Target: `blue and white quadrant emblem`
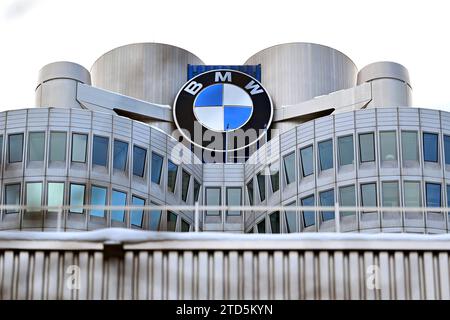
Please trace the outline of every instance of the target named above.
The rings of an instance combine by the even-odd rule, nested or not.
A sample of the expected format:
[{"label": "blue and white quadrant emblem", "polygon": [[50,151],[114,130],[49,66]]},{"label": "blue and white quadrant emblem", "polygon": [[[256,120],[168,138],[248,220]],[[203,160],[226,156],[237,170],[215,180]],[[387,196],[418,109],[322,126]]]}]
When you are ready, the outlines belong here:
[{"label": "blue and white quadrant emblem", "polygon": [[253,112],[253,104],[252,100],[247,92],[236,85],[223,83],[208,86],[199,93],[196,98],[193,105],[195,118],[206,128],[216,131],[230,131],[238,129],[245,125],[251,117]]}]

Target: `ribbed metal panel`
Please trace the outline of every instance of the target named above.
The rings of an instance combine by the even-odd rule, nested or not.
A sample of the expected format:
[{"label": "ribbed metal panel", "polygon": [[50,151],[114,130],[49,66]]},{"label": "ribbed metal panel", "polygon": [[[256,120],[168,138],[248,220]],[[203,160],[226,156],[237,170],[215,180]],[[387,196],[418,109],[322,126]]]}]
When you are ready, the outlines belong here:
[{"label": "ribbed metal panel", "polygon": [[261,64],[255,65],[196,65],[188,64],[187,75],[187,81],[198,75],[205,72],[213,70],[224,69],[228,69],[240,71],[249,75],[256,79],[256,80],[261,81]]},{"label": "ribbed metal panel", "polygon": [[[161,236],[163,241],[152,241],[137,243],[124,243],[116,255],[101,242],[71,241],[0,241],[0,299],[446,299],[450,299],[448,241],[422,241],[417,238],[401,240],[385,239],[380,235],[381,240],[362,241],[340,240],[323,241],[300,239],[295,241],[264,238],[234,241],[213,239],[208,241],[201,238],[167,240],[168,236]],[[67,268],[72,265],[80,266],[80,289],[75,291],[67,288],[68,277]],[[378,281],[371,281],[371,274],[378,274]],[[369,288],[371,283],[378,283],[378,289]]]}]

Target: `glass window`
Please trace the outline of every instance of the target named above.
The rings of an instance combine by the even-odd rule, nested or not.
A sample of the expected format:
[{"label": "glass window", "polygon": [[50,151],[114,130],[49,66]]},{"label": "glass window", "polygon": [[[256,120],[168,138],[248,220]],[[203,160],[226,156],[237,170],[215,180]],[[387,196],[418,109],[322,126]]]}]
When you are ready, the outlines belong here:
[{"label": "glass window", "polygon": [[81,134],[73,133],[72,136],[72,162],[76,162],[85,163],[86,161],[86,156],[87,140],[88,136],[85,134]]},{"label": "glass window", "polygon": [[134,145],[133,148],[133,175],[139,176],[140,177],[144,177],[145,171],[146,153],[147,153],[146,149],[142,148],[138,146]]},{"label": "glass window", "polygon": [[447,207],[450,207],[450,185],[447,185]]},{"label": "glass window", "polygon": [[247,184],[247,191],[249,200],[249,204],[252,205],[254,204],[254,194],[253,179],[251,179]]},{"label": "glass window", "polygon": [[296,177],[295,172],[295,153],[293,152],[287,155],[283,158],[284,162],[284,167],[286,179],[286,184],[288,185],[295,181]]},{"label": "glass window", "polygon": [[[92,205],[101,206],[105,206],[107,203],[107,188],[104,187],[92,186],[91,191],[91,203]],[[91,216],[101,217],[105,217],[105,210],[101,209],[93,209],[89,212]]]},{"label": "glass window", "polygon": [[365,133],[363,134],[359,134],[359,140],[360,158],[360,162],[364,163],[365,162],[371,162],[375,161],[374,140],[374,133]]},{"label": "glass window", "polygon": [[151,176],[151,180],[153,183],[160,184],[161,175],[162,171],[163,163],[163,157],[156,153],[152,152],[152,161]]},{"label": "glass window", "polygon": [[114,147],[113,164],[113,168],[118,170],[125,171],[126,171],[127,162],[128,158],[128,144],[129,143],[118,140],[114,140]]},{"label": "glass window", "polygon": [[[5,204],[8,205],[20,205],[20,193],[21,185],[19,184],[10,184],[5,186]],[[20,211],[17,209],[10,209],[5,212],[7,213],[17,213]]]},{"label": "glass window", "polygon": [[419,161],[418,139],[418,135],[417,132],[413,131],[402,131],[402,155],[403,161]]},{"label": "glass window", "polygon": [[265,233],[266,233],[265,219],[261,220],[257,225],[257,229],[258,233],[264,234]]},{"label": "glass window", "polygon": [[[47,197],[47,203],[49,207],[58,207],[63,205],[64,201],[64,183],[60,182],[49,182],[48,184]],[[48,210],[51,212],[56,212],[59,210]]]},{"label": "glass window", "polygon": [[[243,203],[241,197],[242,191],[240,187],[227,187],[226,190],[226,195],[227,205],[230,206],[239,206]],[[233,216],[240,215],[240,211],[238,210],[229,210],[227,213],[228,215]]]},{"label": "glass window", "polygon": [[[80,184],[70,184],[70,201],[69,199],[70,206],[84,206],[85,194],[85,186]],[[71,207],[69,212],[76,213],[83,213],[83,208],[79,207]]]},{"label": "glass window", "polygon": [[174,213],[170,211],[168,211],[167,216],[167,231],[170,231],[175,232],[176,230],[177,215]]},{"label": "glass window", "polygon": [[[151,210],[149,213],[149,229],[152,231],[158,231],[159,229],[160,222],[161,218],[161,210]],[[159,205],[157,204],[152,202],[152,205]]]},{"label": "glass window", "polygon": [[438,134],[430,133],[423,133],[423,143],[424,161],[433,162],[438,162]]},{"label": "glass window", "polygon": [[[322,206],[334,206],[334,190],[327,190],[329,191],[324,191],[319,193],[319,198],[321,207]],[[321,211],[322,219],[324,221],[334,219],[334,211]]]},{"label": "glass window", "polygon": [[44,161],[45,143],[45,133],[43,132],[30,132],[29,134],[28,149],[28,157],[29,161]]},{"label": "glass window", "polygon": [[26,183],[26,205],[35,209],[27,210],[27,212],[37,212],[41,210],[37,209],[42,205],[42,183],[40,182],[34,182],[30,183]]},{"label": "glass window", "polygon": [[365,184],[361,184],[361,203],[363,207],[376,207],[377,205],[376,184],[377,183],[369,183]]},{"label": "glass window", "polygon": [[[345,206],[352,207],[356,206],[355,190],[355,186],[354,185],[350,185],[348,186],[344,186],[339,188],[339,205],[341,206]],[[354,211],[342,211],[341,214],[343,216],[351,215],[355,213]]]},{"label": "glass window", "polygon": [[190,178],[190,174],[184,170],[182,170],[182,200],[186,202],[189,189]]},{"label": "glass window", "polygon": [[[303,211],[302,213],[303,217],[304,227],[308,227],[314,225],[315,223],[315,215],[314,211]],[[314,195],[312,195],[301,199],[301,205],[304,206],[314,206]]]},{"label": "glass window", "polygon": [[398,207],[400,203],[399,200],[399,193],[398,182],[382,182],[382,205],[385,207]]},{"label": "glass window", "polygon": [[[115,190],[112,191],[112,196],[111,205],[114,206],[125,206],[127,201],[127,195],[126,193]],[[121,222],[125,221],[125,210],[123,209],[120,209],[116,210],[112,210],[111,213],[111,220],[117,221],[121,221]]]},{"label": "glass window", "polygon": [[8,136],[8,155],[9,159],[8,161],[9,163],[22,162],[23,152],[23,134],[21,133],[19,134],[12,134]]},{"label": "glass window", "polygon": [[93,139],[92,162],[95,166],[96,165],[107,167],[108,161],[108,154],[109,138],[105,137],[99,136],[94,135]]},{"label": "glass window", "polygon": [[445,135],[444,138],[444,142],[445,160],[445,164],[450,164],[450,136]]},{"label": "glass window", "polygon": [[3,160],[2,161],[3,150],[3,135],[0,135],[0,164]]},{"label": "glass window", "polygon": [[189,223],[187,223],[183,218],[181,221],[181,232],[189,232],[190,227]]},{"label": "glass window", "polygon": [[260,199],[261,202],[265,200],[266,195],[265,194],[266,190],[265,189],[265,175],[261,172],[257,174],[257,179],[259,191]]},{"label": "glass window", "polygon": [[[143,209],[136,209],[131,211],[131,225],[139,227],[142,227],[143,223]],[[145,204],[145,199],[136,196],[132,196],[132,205],[137,206],[144,206]]]},{"label": "glass window", "polygon": [[381,132],[379,133],[380,137],[380,148],[381,160],[384,161],[390,161],[397,160],[397,155],[396,136],[396,132],[394,131],[384,131],[386,132]]},{"label": "glass window", "polygon": [[173,163],[172,161],[168,160],[168,166],[167,181],[167,185],[168,191],[174,193],[175,191],[178,166]]},{"label": "glass window", "polygon": [[277,164],[270,166],[270,176],[272,191],[274,193],[278,191],[279,189],[279,172]]},{"label": "glass window", "polygon": [[304,148],[300,149],[300,156],[301,160],[302,172],[303,177],[306,177],[313,174],[314,170],[313,163],[313,146],[309,146]]},{"label": "glass window", "polygon": [[66,132],[51,132],[50,135],[50,151],[49,160],[52,161],[65,161],[66,159]]},{"label": "glass window", "polygon": [[272,233],[280,233],[280,215],[278,211],[273,213],[269,215],[269,217],[271,228]]},{"label": "glass window", "polygon": [[339,163],[340,166],[348,165],[354,163],[354,158],[353,139],[353,135],[349,135],[347,136],[339,137],[338,140]]},{"label": "glass window", "polygon": [[198,202],[200,193],[201,184],[195,179],[194,180],[194,202]]},{"label": "glass window", "polygon": [[426,183],[426,203],[427,207],[441,207],[441,185],[436,183]]},{"label": "glass window", "polygon": [[405,181],[404,184],[404,196],[405,206],[408,207],[420,207],[422,206],[421,202],[420,187],[420,182],[412,181]]},{"label": "glass window", "polygon": [[[294,210],[287,210],[285,211],[286,219],[287,233],[293,233],[298,232],[297,226],[296,215],[296,211]],[[285,205],[288,206],[294,206],[296,205],[295,201]]]},{"label": "glass window", "polygon": [[[220,193],[221,189],[217,187],[208,187],[205,189],[206,195],[206,205],[209,206],[220,206],[221,204],[221,197]],[[207,214],[210,215],[218,215],[220,214],[219,210],[207,210]]]},{"label": "glass window", "polygon": [[320,167],[321,171],[333,168],[333,148],[332,139],[328,139],[330,140],[323,141],[319,143],[318,142],[319,157],[320,163]]}]

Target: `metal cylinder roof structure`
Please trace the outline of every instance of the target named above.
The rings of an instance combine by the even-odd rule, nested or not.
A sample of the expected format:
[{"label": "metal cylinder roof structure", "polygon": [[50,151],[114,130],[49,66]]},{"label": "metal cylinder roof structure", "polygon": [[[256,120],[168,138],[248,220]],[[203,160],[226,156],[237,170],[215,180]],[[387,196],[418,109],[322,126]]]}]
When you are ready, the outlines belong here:
[{"label": "metal cylinder roof structure", "polygon": [[267,48],[255,54],[246,61],[245,64],[261,64],[263,69],[262,76],[262,84],[270,91],[275,107],[279,108],[285,105],[290,105],[311,99],[317,96],[328,94],[332,92],[353,87],[356,85],[357,68],[351,59],[339,51],[329,47],[317,44],[309,43],[298,43],[281,44]]},{"label": "metal cylinder roof structure", "polygon": [[149,102],[168,105],[172,105],[176,95],[179,89],[186,80],[187,64],[203,64],[203,62],[196,56],[188,51],[175,46],[157,43],[137,43],[119,47],[112,50],[101,56],[93,65],[91,69],[92,81],[93,86],[112,91]]},{"label": "metal cylinder roof structure", "polygon": [[407,83],[411,88],[411,84],[408,70],[402,65],[398,63],[386,61],[372,63],[368,65],[361,69],[358,73],[357,80],[357,84],[359,85],[365,82],[369,82],[373,80],[385,78],[389,78],[399,80]]}]

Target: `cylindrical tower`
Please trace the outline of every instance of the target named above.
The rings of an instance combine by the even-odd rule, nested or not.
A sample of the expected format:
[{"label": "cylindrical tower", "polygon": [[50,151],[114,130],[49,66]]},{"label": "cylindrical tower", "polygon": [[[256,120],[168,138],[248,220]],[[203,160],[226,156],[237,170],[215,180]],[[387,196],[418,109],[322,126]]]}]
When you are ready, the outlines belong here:
[{"label": "cylindrical tower", "polygon": [[365,82],[371,83],[372,99],[366,108],[381,107],[406,106],[412,106],[412,89],[408,70],[403,65],[393,62],[376,62],[368,65],[359,71],[357,79],[357,85],[361,84]]},{"label": "cylindrical tower", "polygon": [[89,71],[79,64],[63,61],[61,62],[56,62],[45,65],[39,72],[37,86],[35,92],[35,103],[37,107],[50,107],[73,108],[82,108],[77,99],[77,83],[91,84],[91,79]]}]

